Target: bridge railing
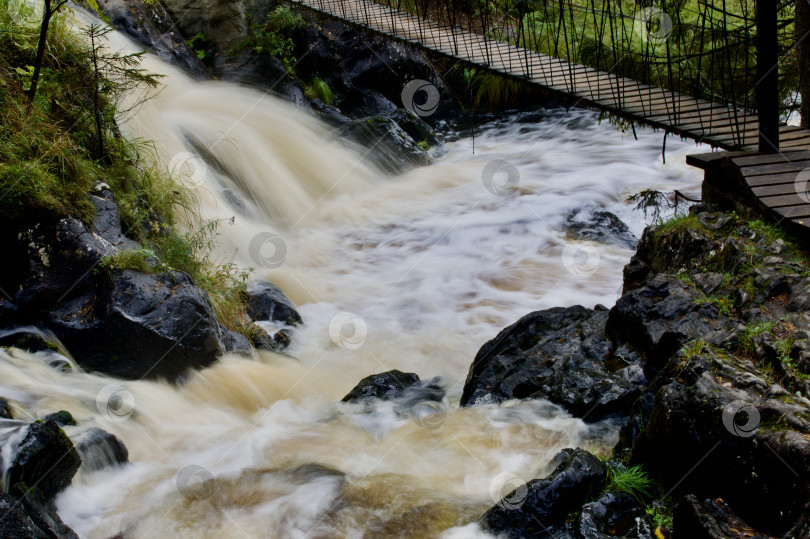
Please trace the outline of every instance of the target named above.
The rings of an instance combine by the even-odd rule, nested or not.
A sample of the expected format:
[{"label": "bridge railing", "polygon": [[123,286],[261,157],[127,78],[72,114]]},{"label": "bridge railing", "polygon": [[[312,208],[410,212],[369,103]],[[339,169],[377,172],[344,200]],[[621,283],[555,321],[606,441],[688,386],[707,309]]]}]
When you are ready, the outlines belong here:
[{"label": "bridge railing", "polygon": [[[757,34],[755,0],[421,0],[308,0],[326,10],[393,35],[407,34],[415,41],[441,43],[455,56],[474,58],[479,65],[494,66],[521,78],[564,84],[572,92],[595,102],[608,98],[620,106],[631,104],[645,116],[665,115],[669,124],[684,123],[711,133],[726,133],[739,148],[756,142],[757,132],[748,125],[756,113],[758,80],[756,56]],[[782,75],[779,99],[783,117],[797,107],[793,53],[792,0],[774,0],[778,12],[779,70]],[[684,99],[702,103],[699,110],[682,115]],[[558,66],[538,60],[530,51],[562,60]],[[404,29],[401,14],[410,14],[412,23]],[[587,66],[610,76],[597,75],[580,67]],[[470,34],[491,39],[473,40]],[[649,87],[665,90],[649,93]],[[449,31],[450,43],[443,41]]]}]

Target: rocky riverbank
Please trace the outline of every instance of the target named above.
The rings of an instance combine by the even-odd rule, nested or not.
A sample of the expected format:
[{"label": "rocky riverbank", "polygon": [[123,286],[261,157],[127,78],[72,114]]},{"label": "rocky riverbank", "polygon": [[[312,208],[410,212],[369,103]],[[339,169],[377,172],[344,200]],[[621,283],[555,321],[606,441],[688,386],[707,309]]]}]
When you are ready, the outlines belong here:
[{"label": "rocky riverbank", "polygon": [[[807,310],[810,276],[806,256],[770,226],[695,206],[690,214],[645,230],[634,257],[625,269],[623,295],[612,308],[554,308],[528,314],[482,347],[470,368],[460,405],[472,406],[518,399],[547,399],[588,422],[609,420],[622,427],[612,458],[605,463],[581,449],[566,449],[554,461],[556,467],[549,477],[532,479],[509,493],[480,519],[482,528],[507,537],[753,537],[807,537],[810,530],[810,338],[810,314]],[[369,391],[367,379],[362,392],[396,400],[419,380],[399,372],[379,377],[380,391]]]},{"label": "rocky riverbank", "polygon": [[[197,78],[227,80],[272,92],[333,126],[336,139],[352,144],[381,170],[394,174],[429,163],[443,139],[456,137],[455,130],[463,118],[460,106],[434,64],[421,51],[362,29],[319,17],[305,10],[285,7],[277,2],[255,2],[191,4],[183,0],[147,4],[139,0],[108,0],[99,2],[102,15],[138,42]],[[420,82],[417,86],[405,88],[412,81]]]}]

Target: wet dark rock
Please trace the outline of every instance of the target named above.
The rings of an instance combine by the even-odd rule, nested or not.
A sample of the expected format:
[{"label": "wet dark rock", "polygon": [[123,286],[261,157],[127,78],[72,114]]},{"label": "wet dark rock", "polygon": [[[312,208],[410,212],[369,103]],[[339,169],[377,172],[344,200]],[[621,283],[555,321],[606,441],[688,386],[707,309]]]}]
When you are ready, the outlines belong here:
[{"label": "wet dark rock", "polygon": [[52,420],[57,423],[57,425],[61,427],[68,426],[72,426],[76,425],[76,421],[70,413],[64,410],[49,414],[43,418],[43,422],[47,422],[48,420]]},{"label": "wet dark rock", "polygon": [[577,523],[578,536],[584,539],[600,539],[613,536],[632,538],[653,538],[649,525],[646,521],[646,513],[643,505],[629,494],[622,492],[607,492],[598,500],[585,504],[582,508]]},{"label": "wet dark rock", "polygon": [[225,351],[220,328],[208,298],[185,273],[176,271],[150,275],[128,270],[114,270],[99,286],[95,293],[67,302],[50,313],[49,325],[81,366],[87,369],[129,379],[162,377],[173,380],[188,369],[207,366]]},{"label": "wet dark rock", "polygon": [[[138,42],[148,47],[163,60],[180,67],[190,74],[202,78],[207,76],[206,70],[194,52],[189,48],[181,34],[175,26],[171,17],[162,3],[154,2],[147,3],[140,0],[99,0],[98,4],[103,14],[109,18],[112,25],[121,29]],[[194,33],[186,35],[190,38]]]},{"label": "wet dark rock", "polygon": [[253,349],[253,346],[246,336],[238,332],[221,327],[224,350],[230,353],[250,354]]},{"label": "wet dark rock", "polygon": [[382,170],[391,174],[399,174],[411,168],[429,164],[428,152],[392,119],[384,116],[373,116],[352,121],[339,129],[337,133],[338,137],[352,141],[368,153],[367,157]]},{"label": "wet dark rock", "polygon": [[[10,489],[25,514],[39,531],[35,536],[41,531],[47,538],[70,539],[77,539],[78,537],[60,518],[52,500],[46,500],[37,488],[26,489],[20,483]],[[7,536],[0,533],[0,536]]]},{"label": "wet dark rock", "polygon": [[660,274],[647,280],[644,285],[625,293],[610,311],[605,330],[615,342],[630,343],[646,360],[645,371],[649,377],[658,372],[682,346],[693,339],[702,338],[713,344],[720,345],[726,337],[722,330],[727,329],[728,323],[721,318],[714,305],[703,305],[696,302],[702,295],[699,291],[672,275]]},{"label": "wet dark rock", "polygon": [[127,238],[122,230],[120,215],[113,194],[105,184],[100,184],[95,188],[95,193],[90,196],[90,199],[96,209],[96,213],[93,220],[93,231],[119,250],[128,249],[135,249],[141,247],[138,243]]},{"label": "wet dark rock", "polygon": [[28,316],[35,316],[52,305],[83,293],[93,285],[95,277],[93,271],[102,256],[114,254],[117,250],[114,246],[97,234],[90,231],[77,219],[68,216],[54,225],[42,225],[21,234],[21,241],[28,246],[28,269],[20,289],[16,292],[15,304]]},{"label": "wet dark rock", "polygon": [[295,306],[279,287],[267,281],[259,281],[249,284],[247,291],[248,296],[247,307],[248,315],[252,320],[278,322],[292,326],[297,326],[303,321]]},{"label": "wet dark rock", "polygon": [[0,398],[0,418],[9,419],[14,419],[9,402],[4,398]]},{"label": "wet dark rock", "polygon": [[52,420],[32,423],[28,426],[24,437],[17,447],[7,473],[7,485],[15,485],[21,483],[39,490],[45,500],[50,500],[70,484],[73,476],[81,464],[81,460],[71,441],[61,428]]},{"label": "wet dark rock", "polygon": [[19,539],[27,539],[31,538],[42,539],[49,539],[50,536],[45,532],[37,527],[31,518],[26,514],[22,505],[16,498],[7,493],[0,493],[0,523],[0,536],[8,538]]},{"label": "wet dark rock", "polygon": [[549,476],[543,479],[535,479],[518,488],[506,496],[482,517],[480,523],[484,529],[498,536],[513,538],[538,537],[546,536],[563,522],[571,513],[580,511],[581,507],[604,488],[607,472],[605,467],[596,457],[581,449],[564,449],[554,460],[560,463]]},{"label": "wet dark rock", "polygon": [[575,306],[567,308],[554,308],[529,314],[488,342],[479,351],[469,371],[460,402],[462,406],[524,398],[544,398],[561,405],[574,415],[589,421],[596,421],[610,415],[625,415],[646,384],[646,380],[636,356],[621,357],[615,354],[613,345],[605,336],[604,327],[609,313]]},{"label": "wet dark rock", "polygon": [[592,205],[575,209],[568,216],[564,228],[568,234],[577,239],[588,240],[618,245],[630,249],[635,249],[638,239],[630,231],[626,224],[614,214],[605,210],[600,206]]},{"label": "wet dark rock", "polygon": [[712,231],[716,231],[720,229],[730,222],[731,217],[723,213],[709,212],[701,212],[697,214],[698,221],[706,228]]},{"label": "wet dark rock", "polygon": [[[646,421],[637,417],[634,422],[644,426],[632,441],[631,464],[640,464],[665,490],[673,489],[673,495],[695,494],[700,498],[722,498],[751,525],[769,533],[781,535],[795,522],[810,494],[810,402],[794,396],[766,379],[748,362],[705,348],[695,355],[679,352],[650,392],[655,394],[654,403]],[[618,451],[627,446],[631,434],[623,431]],[[642,415],[647,405],[640,405],[638,409]]]},{"label": "wet dark rock", "polygon": [[247,33],[247,28],[243,2],[219,2],[215,0],[165,0],[163,4],[168,14],[184,38],[190,39],[198,33],[202,34],[213,50],[223,52],[228,50]]},{"label": "wet dark rock", "polygon": [[82,466],[89,471],[99,470],[114,465],[127,463],[129,454],[125,445],[118,437],[97,427],[93,427],[81,433],[74,438],[75,447],[82,460]]},{"label": "wet dark rock", "polygon": [[765,539],[769,535],[758,532],[750,527],[739,517],[721,500],[706,500],[702,502],[694,495],[690,494],[686,496],[676,504],[673,514],[673,533],[676,538],[684,537],[699,539],[725,539],[731,537],[748,537]]},{"label": "wet dark rock", "polygon": [[705,295],[710,295],[716,291],[720,286],[723,280],[723,275],[715,272],[696,272],[690,278]]},{"label": "wet dark rock", "polygon": [[24,326],[20,327],[14,327],[0,330],[0,346],[5,347],[15,347],[30,352],[47,351],[58,351],[57,346],[42,329],[32,326]]},{"label": "wet dark rock", "polygon": [[406,390],[420,383],[420,377],[413,373],[406,373],[396,370],[392,370],[382,373],[368,376],[359,382],[342,400],[342,402],[359,403],[367,403],[374,399],[387,400],[394,400],[403,396]]}]

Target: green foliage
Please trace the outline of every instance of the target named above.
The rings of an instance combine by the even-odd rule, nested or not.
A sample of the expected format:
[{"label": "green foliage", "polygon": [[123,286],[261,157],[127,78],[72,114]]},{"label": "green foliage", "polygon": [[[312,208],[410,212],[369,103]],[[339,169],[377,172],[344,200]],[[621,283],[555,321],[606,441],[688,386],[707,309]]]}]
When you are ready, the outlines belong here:
[{"label": "green foliage", "polygon": [[[108,29],[96,26],[87,29],[83,36],[72,31],[60,13],[51,22],[39,89],[32,104],[25,96],[38,37],[37,29],[17,23],[10,9],[10,0],[0,0],[0,95],[0,194],[0,212],[3,216],[5,234],[11,235],[41,223],[53,222],[70,214],[91,227],[95,210],[89,196],[96,183],[105,182],[116,196],[124,233],[146,246],[102,259],[101,271],[126,268],[149,273],[174,269],[185,271],[207,292],[222,324],[236,330],[246,325],[244,294],[246,276],[232,262],[215,260],[212,254],[218,223],[199,224],[194,197],[157,165],[158,161],[152,144],[123,138],[117,128],[116,117],[123,112],[119,106],[120,98],[140,85],[157,86],[156,79],[140,69],[140,54],[128,55],[103,50],[99,45]],[[104,155],[99,155],[98,126],[102,127]]]},{"label": "green foliage", "polygon": [[251,50],[258,55],[262,55],[279,59],[290,72],[296,61],[294,55],[295,45],[291,38],[294,32],[304,27],[306,23],[299,15],[288,8],[283,6],[278,6],[274,11],[270,13],[264,25],[252,23],[252,17],[248,16],[248,24],[251,29],[249,34],[227,53],[231,56],[235,56],[247,50]]},{"label": "green foliage", "polygon": [[203,45],[206,40],[204,35],[201,30],[185,42],[200,60],[205,59],[206,55],[205,47]]},{"label": "green foliage", "polygon": [[335,100],[334,93],[328,84],[328,83],[316,76],[305,88],[306,95],[312,99],[318,98],[324,103],[328,105],[334,104]]},{"label": "green foliage", "polygon": [[118,254],[103,256],[99,264],[98,270],[107,272],[116,269],[128,269],[138,271],[144,273],[153,273],[161,269],[157,261],[157,254],[151,249],[143,248],[122,250]]},{"label": "green foliage", "polygon": [[656,489],[656,484],[643,469],[640,465],[629,467],[620,464],[616,464],[608,467],[608,481],[605,491],[624,492],[631,495],[641,503],[652,498]]},{"label": "green foliage", "polygon": [[738,346],[741,352],[753,354],[754,350],[754,343],[756,338],[766,333],[773,333],[777,326],[777,322],[772,320],[766,320],[768,321],[752,322],[747,324],[745,330],[741,333]]},{"label": "green foliage", "polygon": [[532,90],[523,83],[496,73],[470,67],[463,67],[459,65],[451,71],[451,75],[464,85],[467,93],[471,96],[471,101],[475,107],[483,107],[491,110],[501,107],[512,105],[520,98]]},{"label": "green foliage", "polygon": [[660,191],[652,189],[646,189],[628,197],[628,201],[636,203],[635,209],[643,211],[645,218],[652,214],[653,221],[659,222],[662,206],[671,206],[665,194]]},{"label": "green foliage", "polygon": [[705,296],[695,298],[694,303],[697,305],[713,305],[721,315],[728,317],[733,317],[734,304],[730,298],[722,296],[713,295]]}]

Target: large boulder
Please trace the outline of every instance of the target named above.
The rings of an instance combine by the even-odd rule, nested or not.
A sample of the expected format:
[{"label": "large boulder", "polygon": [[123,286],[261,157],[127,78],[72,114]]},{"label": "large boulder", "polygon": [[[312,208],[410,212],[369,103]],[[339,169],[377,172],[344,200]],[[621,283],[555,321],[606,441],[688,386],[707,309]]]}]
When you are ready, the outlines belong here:
[{"label": "large boulder", "polygon": [[461,398],[461,406],[525,398],[544,398],[561,405],[574,415],[589,421],[596,421],[610,415],[626,415],[647,382],[637,357],[627,349],[617,350],[605,335],[604,328],[608,313],[604,310],[595,310],[576,306],[565,308],[554,308],[535,312],[525,316],[483,346],[476,356],[470,369]]},{"label": "large boulder", "polygon": [[[141,44],[148,47],[163,60],[169,63],[177,65],[189,73],[200,78],[207,78],[207,72],[197,56],[190,48],[181,34],[175,27],[173,20],[162,3],[158,2],[148,2],[141,0],[99,0],[98,5],[104,15],[108,17],[112,25],[124,31],[132,38]],[[195,34],[188,34],[189,39]]]},{"label": "large boulder", "polygon": [[44,224],[22,232],[20,240],[28,247],[28,269],[15,298],[15,303],[21,311],[20,315],[22,319],[36,319],[42,311],[57,303],[84,293],[93,286],[95,278],[93,271],[97,266],[102,256],[115,254],[118,249],[98,234],[90,230],[80,221],[72,217],[66,217],[52,225]]},{"label": "large boulder", "polygon": [[752,526],[777,535],[785,533],[799,517],[810,494],[810,402],[789,393],[766,378],[752,365],[707,345],[698,351],[680,351],[650,390],[655,395],[652,409],[643,417],[634,417],[636,436],[624,431],[618,450],[631,447],[630,464],[639,464],[673,496],[695,494],[701,499],[722,498]]},{"label": "large boulder", "polygon": [[98,291],[65,303],[50,313],[48,324],[81,366],[87,369],[129,379],[162,377],[173,381],[187,369],[207,366],[225,351],[220,327],[208,298],[186,273],[175,271],[152,275],[129,270],[112,270],[108,279],[100,281]]},{"label": "large boulder", "polygon": [[733,324],[727,318],[721,317],[715,305],[700,303],[703,293],[671,274],[657,274],[648,279],[642,286],[629,291],[619,298],[610,312],[605,330],[613,341],[629,344],[646,359],[645,369],[648,375],[657,373],[682,346],[693,339],[701,338],[714,345],[720,346],[734,337]]},{"label": "large boulder", "polygon": [[480,521],[481,527],[499,537],[520,538],[542,536],[548,535],[563,523],[571,513],[578,512],[589,499],[603,490],[607,475],[606,467],[593,455],[581,449],[565,449],[554,459],[560,463],[548,477],[530,481],[507,495],[496,505],[486,512]]},{"label": "large boulder", "polygon": [[237,0],[229,2],[222,2],[215,0],[165,0],[163,4],[183,38],[190,39],[199,33],[218,51],[227,51],[240,39],[246,35],[247,29],[243,0]]},{"label": "large boulder", "polygon": [[68,486],[81,464],[81,460],[71,441],[54,420],[31,423],[27,428],[23,438],[13,451],[13,457],[6,473],[6,484],[12,486],[21,483],[30,488],[35,487],[42,495],[45,500],[51,500],[62,490]]}]

